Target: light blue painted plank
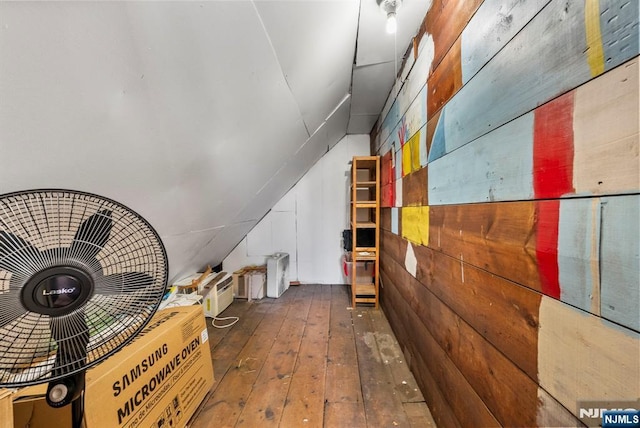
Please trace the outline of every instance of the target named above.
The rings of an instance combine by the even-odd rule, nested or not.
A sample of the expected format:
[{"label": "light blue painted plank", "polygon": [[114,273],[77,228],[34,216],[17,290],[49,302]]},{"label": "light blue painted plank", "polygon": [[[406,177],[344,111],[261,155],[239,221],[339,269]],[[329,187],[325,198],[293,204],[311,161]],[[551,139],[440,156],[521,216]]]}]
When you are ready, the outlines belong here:
[{"label": "light blue painted plank", "polygon": [[640,330],[640,205],[640,195],[628,195],[602,198],[601,270],[601,312],[602,316],[635,330]]},{"label": "light blue painted plank", "polygon": [[383,155],[387,153],[388,151],[392,150],[392,145],[390,141],[388,139],[387,141],[379,146],[377,153],[379,155]]},{"label": "light blue painted plank", "polygon": [[429,205],[438,205],[481,202],[531,199],[533,195],[533,113],[529,113],[505,125],[467,145],[441,158],[429,163],[428,174],[428,195]]},{"label": "light blue painted plank", "polygon": [[[584,3],[554,0],[537,15],[444,106],[444,117],[440,118],[443,133],[429,159],[434,160],[468,143],[518,116],[531,111],[540,105],[582,84],[591,78],[591,71],[587,62]],[[612,58],[606,65],[611,68],[637,55],[639,50],[625,49],[624,54]],[[602,30],[611,30],[610,26]]]},{"label": "light blue painted plank", "polygon": [[[565,302],[589,312],[597,312],[597,307],[593,307],[593,301],[598,302],[599,288],[597,274],[600,226],[600,208],[599,199],[567,199],[561,201],[558,238],[558,258],[559,278],[561,294],[560,299]],[[595,282],[593,275],[596,275]]]},{"label": "light blue painted plank", "polygon": [[446,114],[446,105],[441,111],[435,130],[434,135],[432,138],[432,142],[430,151],[428,157],[429,162],[440,158],[446,154],[445,133],[444,126]]},{"label": "light blue painted plank", "polygon": [[474,15],[462,33],[461,53],[462,80],[464,85],[504,46],[551,0],[531,0],[527,1],[517,0],[485,0]]},{"label": "light blue painted plank", "polygon": [[399,208],[395,207],[391,207],[391,232],[397,235],[399,234],[399,227],[398,214]]},{"label": "light blue painted plank", "polygon": [[393,133],[400,119],[399,103],[397,98],[393,103],[382,123],[380,132],[380,136],[382,143],[386,142]]},{"label": "light blue painted plank", "polygon": [[609,0],[600,0],[600,22],[605,63],[605,70],[607,71],[622,63],[627,59],[636,55],[639,51],[639,46],[640,40],[638,23],[640,18],[640,6],[637,0],[627,0],[623,1]]}]

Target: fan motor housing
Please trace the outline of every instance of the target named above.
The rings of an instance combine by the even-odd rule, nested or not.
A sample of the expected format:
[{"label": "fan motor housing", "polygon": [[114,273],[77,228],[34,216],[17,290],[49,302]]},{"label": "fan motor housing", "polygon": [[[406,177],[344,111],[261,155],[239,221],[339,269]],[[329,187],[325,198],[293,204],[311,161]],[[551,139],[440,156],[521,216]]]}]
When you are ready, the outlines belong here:
[{"label": "fan motor housing", "polygon": [[43,270],[32,276],[26,283],[21,291],[21,300],[26,309],[41,314],[53,316],[60,316],[68,314],[86,303],[93,296],[94,282],[91,276],[86,272],[73,266],[54,266]]}]

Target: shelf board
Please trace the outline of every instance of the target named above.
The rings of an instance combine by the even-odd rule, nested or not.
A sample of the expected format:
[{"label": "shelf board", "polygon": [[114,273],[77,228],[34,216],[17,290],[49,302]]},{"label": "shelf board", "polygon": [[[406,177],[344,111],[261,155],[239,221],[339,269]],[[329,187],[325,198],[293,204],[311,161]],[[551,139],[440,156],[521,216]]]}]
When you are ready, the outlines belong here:
[{"label": "shelf board", "polygon": [[[358,228],[376,228],[376,223],[372,222],[358,221],[356,222],[355,223],[355,227]],[[352,221],[352,226],[353,228],[354,224]]]},{"label": "shelf board", "polygon": [[353,158],[353,167],[357,169],[375,169],[377,165],[377,156],[361,156]]},{"label": "shelf board", "polygon": [[356,208],[376,208],[376,201],[357,201],[355,202]]},{"label": "shelf board", "polygon": [[375,285],[372,283],[368,283],[366,284],[355,284],[355,292],[356,296],[361,296],[366,295],[375,296],[376,292],[375,291]]},{"label": "shelf board", "polygon": [[361,182],[356,182],[356,188],[362,187],[363,188],[373,187],[376,186],[376,181],[359,181]]},{"label": "shelf board", "polygon": [[369,303],[378,305],[377,304],[377,298],[375,297],[357,297],[357,295],[354,299],[355,304],[360,303]]}]

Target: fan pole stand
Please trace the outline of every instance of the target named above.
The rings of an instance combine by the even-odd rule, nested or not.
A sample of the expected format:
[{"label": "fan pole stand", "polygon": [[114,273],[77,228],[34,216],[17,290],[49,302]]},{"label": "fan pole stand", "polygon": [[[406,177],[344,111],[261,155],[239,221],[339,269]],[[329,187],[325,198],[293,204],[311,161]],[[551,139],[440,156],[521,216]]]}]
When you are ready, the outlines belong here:
[{"label": "fan pole stand", "polygon": [[80,396],[73,400],[71,404],[72,406],[72,428],[83,428],[84,410],[84,390],[80,395]]},{"label": "fan pole stand", "polygon": [[46,400],[49,405],[54,408],[59,408],[71,404],[71,410],[72,428],[82,428],[84,416],[84,400],[85,378],[85,371],[82,370],[71,375],[65,377],[57,381],[50,382],[47,389]]}]

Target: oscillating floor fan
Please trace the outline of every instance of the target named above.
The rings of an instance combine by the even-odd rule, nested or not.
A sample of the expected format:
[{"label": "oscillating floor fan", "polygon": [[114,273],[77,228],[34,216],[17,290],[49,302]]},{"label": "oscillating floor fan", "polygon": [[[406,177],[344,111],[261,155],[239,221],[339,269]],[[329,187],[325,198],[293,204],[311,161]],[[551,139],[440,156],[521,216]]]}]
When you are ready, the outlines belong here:
[{"label": "oscillating floor fan", "polygon": [[147,324],[159,306],[167,284],[168,266],[165,249],[157,233],[146,220],[130,209],[110,199],[87,193],[65,190],[36,190],[0,195],[0,387],[18,387],[48,382],[46,401],[55,408],[72,403],[73,428],[82,426],[84,407],[84,376],[86,369],[109,357],[133,339]]}]

